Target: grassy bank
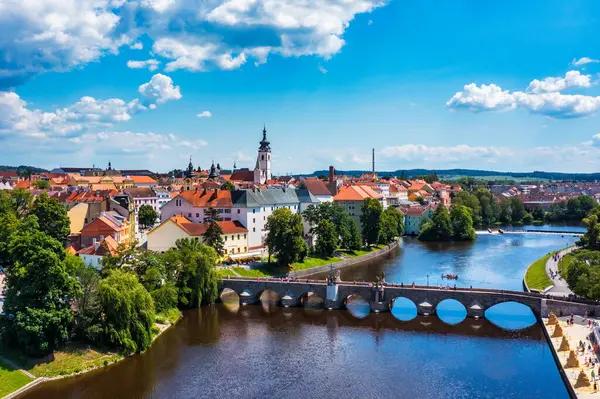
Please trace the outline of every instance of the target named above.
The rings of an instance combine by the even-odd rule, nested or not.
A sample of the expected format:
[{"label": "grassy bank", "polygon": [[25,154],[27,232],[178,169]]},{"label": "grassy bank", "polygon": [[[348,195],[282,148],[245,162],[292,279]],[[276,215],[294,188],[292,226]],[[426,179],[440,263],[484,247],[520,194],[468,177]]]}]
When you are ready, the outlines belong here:
[{"label": "grassy bank", "polygon": [[3,361],[0,358],[0,398],[10,393],[15,391],[20,388],[32,381],[32,379]]},{"label": "grassy bank", "polygon": [[549,286],[553,285],[552,281],[546,273],[545,266],[548,260],[554,253],[554,251],[537,260],[531,264],[527,271],[525,276],[525,280],[529,289],[534,289],[542,291]]},{"label": "grassy bank", "polygon": [[[336,263],[349,258],[353,258],[365,255],[384,247],[384,245],[379,245],[374,247],[361,249],[356,251],[340,250],[336,251],[338,255],[330,258],[308,257],[302,262],[293,263],[291,270],[295,271],[304,270]],[[236,267],[229,269],[218,270],[217,273],[222,277],[232,276],[253,277],[266,277],[282,275],[288,272],[288,268],[283,268],[275,264],[275,260],[273,258],[271,264],[265,263],[261,266],[257,268],[249,270],[240,267]]]}]

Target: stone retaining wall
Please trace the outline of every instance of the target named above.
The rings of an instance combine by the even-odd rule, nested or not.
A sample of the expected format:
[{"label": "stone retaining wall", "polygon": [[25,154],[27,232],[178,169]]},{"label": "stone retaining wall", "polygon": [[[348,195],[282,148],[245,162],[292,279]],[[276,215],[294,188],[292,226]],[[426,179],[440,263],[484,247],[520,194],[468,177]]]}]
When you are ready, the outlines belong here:
[{"label": "stone retaining wall", "polygon": [[[339,262],[333,263],[333,269],[335,270],[369,261],[389,254],[399,246],[400,240],[397,240],[383,248],[368,254],[353,258],[346,259]],[[328,272],[330,271],[330,265],[323,265],[325,266],[320,266],[309,269],[296,271],[288,273],[288,277],[303,278],[316,274]]]}]

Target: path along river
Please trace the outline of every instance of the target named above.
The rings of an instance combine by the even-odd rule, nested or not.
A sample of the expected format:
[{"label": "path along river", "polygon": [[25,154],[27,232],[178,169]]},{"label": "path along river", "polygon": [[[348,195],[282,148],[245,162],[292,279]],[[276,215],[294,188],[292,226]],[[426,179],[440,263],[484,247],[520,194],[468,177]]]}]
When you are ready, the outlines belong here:
[{"label": "path along river", "polygon": [[[26,393],[24,398],[221,398],[327,398],[331,397],[372,398],[568,398],[567,393],[538,324],[517,332],[505,330],[486,320],[468,320],[452,325],[433,317],[399,321],[410,311],[396,308],[391,314],[362,314],[359,304],[352,312],[254,306],[240,307],[234,304],[219,304],[214,306],[186,312],[183,320],[165,333],[147,352],[101,370],[77,377],[45,383]],[[424,244],[412,239],[405,239],[396,256],[361,268],[345,269],[342,274],[343,279],[370,280],[385,270],[387,281],[426,283],[428,273],[431,284],[440,284],[441,273],[458,273],[460,285],[514,289],[520,289],[524,271],[532,261],[551,251],[573,243],[576,238],[547,235],[482,235],[472,244]],[[499,305],[485,316],[504,327],[521,326],[528,315],[525,311],[516,316]],[[456,309],[450,307],[439,315],[450,323],[461,321]]]}]

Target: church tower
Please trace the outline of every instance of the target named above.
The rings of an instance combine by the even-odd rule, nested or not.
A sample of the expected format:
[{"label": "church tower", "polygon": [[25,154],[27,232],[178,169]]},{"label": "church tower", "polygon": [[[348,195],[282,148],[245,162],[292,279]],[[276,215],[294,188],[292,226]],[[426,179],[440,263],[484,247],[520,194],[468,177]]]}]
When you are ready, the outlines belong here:
[{"label": "church tower", "polygon": [[260,146],[258,150],[258,155],[256,165],[254,172],[254,184],[265,184],[269,180],[271,180],[271,152],[270,143],[267,139],[266,134],[266,126],[263,129],[263,137],[260,142]]}]

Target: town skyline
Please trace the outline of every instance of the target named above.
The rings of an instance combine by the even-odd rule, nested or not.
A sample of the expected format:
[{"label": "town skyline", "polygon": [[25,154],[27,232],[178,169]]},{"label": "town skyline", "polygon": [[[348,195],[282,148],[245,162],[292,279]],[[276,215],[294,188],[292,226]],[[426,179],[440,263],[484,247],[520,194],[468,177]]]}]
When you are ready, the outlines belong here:
[{"label": "town skyline", "polygon": [[[224,167],[254,167],[256,146],[265,123],[273,149],[273,174],[309,174],[333,165],[340,170],[370,170],[371,148],[376,148],[377,170],[461,168],[521,172],[537,170],[590,173],[600,170],[600,137],[597,112],[600,108],[598,30],[593,18],[600,6],[590,1],[576,5],[536,1],[515,8],[465,2],[435,7],[392,1],[350,1],[345,7],[309,2],[300,7],[284,0],[276,10],[264,1],[251,2],[254,6],[237,8],[229,1],[199,5],[192,1],[80,2],[74,8],[67,2],[27,8],[12,2],[4,15],[22,22],[16,25],[0,16],[0,32],[9,39],[0,43],[0,103],[0,142],[4,150],[1,163],[9,165],[33,164],[48,169],[63,165],[105,165],[109,160],[122,169],[170,170],[185,165],[190,154],[205,169],[213,159]],[[53,23],[45,14],[70,24]]]}]

